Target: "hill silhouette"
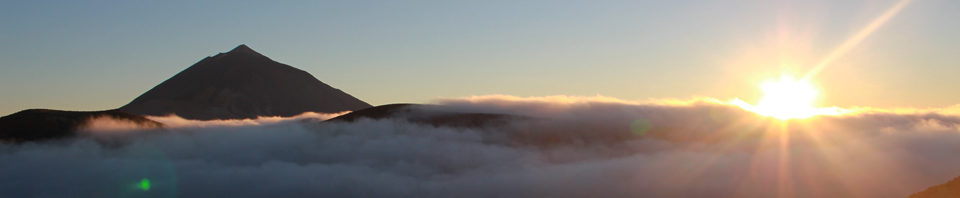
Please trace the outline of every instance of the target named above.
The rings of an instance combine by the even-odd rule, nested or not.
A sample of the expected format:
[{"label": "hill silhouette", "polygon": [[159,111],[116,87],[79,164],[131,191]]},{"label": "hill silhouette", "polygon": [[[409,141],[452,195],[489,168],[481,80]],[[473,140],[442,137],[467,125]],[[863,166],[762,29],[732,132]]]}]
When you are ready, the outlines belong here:
[{"label": "hill silhouette", "polygon": [[82,112],[80,111],[64,111],[44,109],[28,109],[6,116],[0,118],[0,141],[17,143],[65,138],[77,135],[75,131],[79,129],[91,119],[100,117],[104,117],[131,122],[143,126],[156,128],[157,127],[163,127],[161,123],[150,120],[142,116],[114,110]]},{"label": "hill silhouette", "polygon": [[923,191],[916,193],[910,196],[910,198],[953,198],[960,197],[960,177],[958,177],[946,183],[934,186],[928,188]]},{"label": "hill silhouette", "polygon": [[508,121],[523,120],[530,119],[522,116],[503,114],[482,113],[444,110],[442,106],[419,104],[388,104],[355,111],[327,120],[327,122],[353,122],[362,119],[370,119],[374,120],[383,119],[394,119],[403,120],[414,123],[431,125],[435,127],[474,128],[495,127],[504,126]]},{"label": "hill silhouette", "polygon": [[119,109],[126,112],[144,115],[153,115],[162,116],[175,114],[184,118],[202,120],[255,118],[259,116],[292,116],[307,112],[333,113],[367,108],[371,105],[320,81],[307,72],[272,60],[245,45],[240,45],[231,51],[204,58],[190,67],[158,85]]}]

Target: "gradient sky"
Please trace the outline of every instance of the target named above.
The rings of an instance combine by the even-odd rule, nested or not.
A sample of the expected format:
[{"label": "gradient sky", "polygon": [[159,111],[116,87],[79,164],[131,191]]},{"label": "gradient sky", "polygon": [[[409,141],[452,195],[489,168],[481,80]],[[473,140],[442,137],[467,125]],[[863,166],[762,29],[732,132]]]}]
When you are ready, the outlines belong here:
[{"label": "gradient sky", "polygon": [[[728,99],[738,97],[752,103],[760,96],[758,84],[786,72],[800,77],[831,51],[897,2],[893,1],[574,1],[560,3],[556,1],[327,1],[289,2],[261,1],[95,1],[21,1],[0,3],[0,115],[28,108],[48,108],[70,110],[99,110],[119,107],[204,57],[245,44],[278,61],[308,71],[322,81],[375,105],[402,102],[428,102],[436,98],[494,94],[525,96],[562,95],[607,96],[630,100],[705,97]],[[821,106],[921,107],[942,107],[960,103],[960,9],[960,0],[915,0],[851,51],[834,62],[813,79],[822,92]]]}]

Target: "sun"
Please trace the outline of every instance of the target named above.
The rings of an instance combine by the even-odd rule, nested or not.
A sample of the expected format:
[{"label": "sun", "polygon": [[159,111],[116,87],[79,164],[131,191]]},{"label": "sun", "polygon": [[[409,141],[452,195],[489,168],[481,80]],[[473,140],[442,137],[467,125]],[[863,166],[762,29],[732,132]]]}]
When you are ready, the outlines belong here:
[{"label": "sun", "polygon": [[768,82],[761,84],[761,89],[763,93],[763,97],[757,105],[753,106],[752,111],[762,115],[773,117],[783,120],[797,118],[808,118],[819,114],[819,110],[814,106],[819,92],[808,81],[797,81],[785,75],[777,81]]}]

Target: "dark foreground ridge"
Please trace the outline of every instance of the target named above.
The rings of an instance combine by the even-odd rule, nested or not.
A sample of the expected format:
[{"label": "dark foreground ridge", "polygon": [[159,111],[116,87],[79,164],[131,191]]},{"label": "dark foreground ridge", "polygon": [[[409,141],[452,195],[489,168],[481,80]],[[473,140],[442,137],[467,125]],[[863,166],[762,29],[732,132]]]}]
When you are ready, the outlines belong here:
[{"label": "dark foreground ridge", "polygon": [[0,118],[0,142],[9,142],[20,143],[24,142],[57,139],[71,137],[77,135],[76,131],[79,129],[91,119],[99,117],[108,117],[116,120],[129,121],[147,127],[162,127],[162,124],[148,119],[142,116],[115,110],[83,112],[75,111],[65,111],[42,109],[29,109]]},{"label": "dark foreground ridge", "polygon": [[910,196],[910,198],[953,198],[960,197],[960,177],[958,177],[946,183],[930,187],[925,190],[921,192],[916,193]]},{"label": "dark foreground ridge", "polygon": [[130,103],[119,109],[123,111],[137,114],[162,116],[175,114],[184,118],[202,120],[255,118],[259,116],[292,116],[307,112],[333,113],[357,110],[371,107],[371,105],[320,81],[307,72],[272,60],[243,44],[230,51],[205,58],[138,97]]},{"label": "dark foreground ridge", "polygon": [[363,119],[370,119],[374,120],[383,119],[398,119],[414,123],[430,125],[437,127],[474,128],[497,127],[502,126],[509,121],[528,118],[515,115],[482,113],[462,111],[453,111],[445,109],[440,106],[419,104],[388,104],[364,109],[356,111],[327,120],[327,122],[352,122]]}]

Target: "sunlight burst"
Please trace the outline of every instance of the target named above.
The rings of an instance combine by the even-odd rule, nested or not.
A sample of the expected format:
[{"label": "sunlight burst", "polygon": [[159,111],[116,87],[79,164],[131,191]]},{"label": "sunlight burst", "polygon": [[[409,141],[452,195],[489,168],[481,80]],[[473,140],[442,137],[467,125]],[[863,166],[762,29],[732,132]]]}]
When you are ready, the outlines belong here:
[{"label": "sunlight burst", "polygon": [[817,90],[811,85],[805,81],[796,81],[784,75],[779,81],[773,82],[766,82],[760,86],[764,94],[762,99],[755,107],[755,112],[764,115],[781,119],[800,118],[804,118],[813,116],[817,114],[817,108],[814,107],[814,102],[817,96]]},{"label": "sunlight burst", "polygon": [[739,99],[732,100],[731,104],[737,105],[744,109],[758,114],[783,120],[803,118],[807,118],[819,115],[838,115],[846,113],[851,111],[835,107],[819,108],[814,105],[818,97],[818,90],[806,80],[796,80],[784,74],[778,81],[772,81],[761,84],[761,89],[764,95],[757,105],[751,105]]}]

